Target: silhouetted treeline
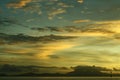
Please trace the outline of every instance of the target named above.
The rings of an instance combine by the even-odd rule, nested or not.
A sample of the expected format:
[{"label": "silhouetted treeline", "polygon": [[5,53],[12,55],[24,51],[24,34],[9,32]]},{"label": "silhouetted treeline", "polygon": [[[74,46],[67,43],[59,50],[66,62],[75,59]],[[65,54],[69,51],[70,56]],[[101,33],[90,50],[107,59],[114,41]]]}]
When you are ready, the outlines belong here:
[{"label": "silhouetted treeline", "polygon": [[[63,73],[40,73],[38,72],[41,67],[37,66],[18,66],[6,64],[1,66],[0,67],[0,76],[45,76],[43,77],[50,76],[48,77],[52,76],[50,77],[57,76],[120,76],[119,70],[120,72],[120,70],[116,68],[110,69],[104,67],[92,66],[80,66],[72,67],[70,68],[74,70],[73,71],[66,73],[61,74]],[[47,68],[46,66],[45,68]]]},{"label": "silhouetted treeline", "polygon": [[68,76],[109,76],[110,74],[104,72],[108,72],[112,70],[106,68],[93,66],[76,66],[78,67],[73,67],[74,71],[67,73]]}]

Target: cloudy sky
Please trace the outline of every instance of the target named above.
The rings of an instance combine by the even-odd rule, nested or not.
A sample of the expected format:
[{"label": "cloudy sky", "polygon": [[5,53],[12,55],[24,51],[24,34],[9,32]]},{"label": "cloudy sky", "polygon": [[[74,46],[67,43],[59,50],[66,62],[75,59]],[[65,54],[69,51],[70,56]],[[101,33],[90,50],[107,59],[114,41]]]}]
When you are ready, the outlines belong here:
[{"label": "cloudy sky", "polygon": [[109,68],[114,67],[120,67],[120,63],[119,65],[120,59],[120,26],[120,0],[65,0],[0,0],[0,64],[4,64],[25,65],[48,66],[68,67],[72,66],[83,65],[91,65],[104,66]]}]

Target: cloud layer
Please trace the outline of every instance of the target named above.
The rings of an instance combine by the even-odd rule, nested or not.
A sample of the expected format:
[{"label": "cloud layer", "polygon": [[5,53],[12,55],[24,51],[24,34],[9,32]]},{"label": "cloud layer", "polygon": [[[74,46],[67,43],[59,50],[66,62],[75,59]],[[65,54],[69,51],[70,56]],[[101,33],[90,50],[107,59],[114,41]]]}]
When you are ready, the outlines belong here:
[{"label": "cloud layer", "polygon": [[55,66],[75,66],[80,64],[83,65],[87,64],[92,65],[96,65],[110,67],[119,67],[118,62],[119,61],[120,61],[119,57],[120,39],[120,25],[119,27],[120,21],[119,16],[120,11],[119,4],[120,0],[110,0],[108,5],[108,0],[11,0],[0,0],[0,10],[2,10],[0,13],[0,60],[0,64],[4,64],[6,63],[20,65],[30,65]]}]

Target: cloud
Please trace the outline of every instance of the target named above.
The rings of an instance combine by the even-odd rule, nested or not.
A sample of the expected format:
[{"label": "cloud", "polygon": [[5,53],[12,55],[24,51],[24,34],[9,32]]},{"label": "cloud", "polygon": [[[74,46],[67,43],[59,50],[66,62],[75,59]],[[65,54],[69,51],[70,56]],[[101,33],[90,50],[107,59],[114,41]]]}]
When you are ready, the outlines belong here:
[{"label": "cloud", "polygon": [[12,20],[14,19],[4,18],[0,18],[0,25],[9,25],[17,23],[15,22],[17,21]]},{"label": "cloud", "polygon": [[99,26],[100,24],[102,29],[104,26],[104,28],[112,31],[118,33],[120,33],[120,25],[119,27],[120,21],[118,20],[115,20],[111,21],[102,21],[96,22]]},{"label": "cloud", "polygon": [[[19,44],[9,45],[2,45],[4,46],[0,47],[0,50],[1,54],[0,52],[1,58],[3,55],[5,59],[6,56],[9,60],[10,57],[8,56],[13,56],[14,58],[14,55],[16,59],[17,58],[16,62],[17,60],[21,61],[26,59],[31,59],[26,62],[30,63],[31,60],[35,59],[39,61],[40,60],[44,62],[44,60],[47,61],[45,60],[54,59],[52,60],[56,59],[58,60],[63,58],[56,55],[56,53],[60,51],[68,49],[76,45],[75,43],[66,41],[62,42],[64,41],[57,41],[59,42],[45,43],[44,44],[38,43]],[[17,63],[19,63],[18,61]],[[5,54],[2,54],[3,53]],[[22,60],[21,59],[22,57]]]},{"label": "cloud", "polygon": [[90,20],[74,20],[73,23],[79,23],[90,22]]},{"label": "cloud", "polygon": [[58,2],[57,5],[60,6],[64,8],[75,7],[73,5],[69,5],[63,2]]},{"label": "cloud", "polygon": [[66,32],[70,33],[77,32],[75,33],[80,32],[82,31],[81,27],[71,26],[57,27],[53,27],[49,26],[47,27],[41,27],[31,28],[31,30],[35,30],[41,32],[47,32],[45,31],[54,32],[60,32],[61,33]]},{"label": "cloud", "polygon": [[85,1],[83,0],[77,0],[78,3],[83,3]]},{"label": "cloud", "polygon": [[[27,19],[27,22],[33,22],[32,25],[36,26],[38,26],[33,24],[36,23],[40,21],[41,23],[40,26],[45,24],[41,22],[48,23],[44,25],[47,25],[52,22],[54,22],[50,25],[53,25],[60,21],[59,25],[71,25],[71,26],[52,26],[34,27],[32,28],[30,27],[25,30],[21,29],[17,32],[21,31],[30,35],[20,34],[12,35],[8,34],[0,33],[0,59],[2,58],[1,62],[3,63],[7,63],[26,64],[35,64],[40,65],[38,64],[50,66],[51,65],[58,65],[63,66],[61,65],[69,66],[81,64],[90,64],[92,63],[97,64],[101,64],[105,65],[106,62],[108,66],[110,63],[114,64],[113,62],[117,61],[116,56],[119,56],[117,53],[119,52],[119,46],[120,40],[119,42],[120,36],[119,37],[120,30],[120,26],[119,28],[120,21],[94,21],[93,18],[99,19],[97,18],[101,17],[99,18],[105,18],[109,17],[109,15],[105,17],[104,15],[106,11],[108,8],[110,9],[109,5],[113,5],[110,3],[106,8],[103,4],[104,9],[100,8],[98,9],[103,3],[103,1],[94,2],[94,3],[90,1],[91,2],[84,3],[84,0],[74,0],[69,1],[63,0],[16,0],[18,1],[13,0],[13,2],[8,3],[8,7],[7,12],[9,12],[10,10],[10,15],[12,15],[11,10],[16,10],[17,14],[13,15],[19,17],[21,16],[26,16],[24,19],[31,16],[29,13],[35,13],[31,17],[33,16],[33,17],[37,16],[39,18],[33,19],[34,18]],[[13,31],[6,32],[8,33],[14,33],[16,32],[14,28],[11,28],[12,26],[20,26],[27,27],[15,19],[7,18],[0,18],[0,23],[1,27],[12,25],[10,28],[15,31],[11,32]],[[75,19],[77,15],[72,17],[68,17],[73,13],[70,14],[66,12],[72,12],[72,10],[74,14],[78,14],[76,11],[78,10],[78,6],[80,10],[79,14],[81,10],[86,12],[84,18],[88,16],[88,19]],[[94,17],[92,13],[102,11],[103,9],[103,15],[102,13],[101,16]],[[56,18],[65,19],[70,19],[66,23],[60,24],[62,20],[56,20]],[[55,18],[56,22],[52,21],[47,21],[46,18],[47,16],[50,20]],[[44,20],[40,20],[39,17],[44,18]],[[89,11],[91,15],[86,15]],[[36,15],[36,13],[40,14],[41,16]],[[19,13],[20,11],[22,14],[19,16]],[[37,36],[29,36],[35,34]],[[73,26],[71,24],[75,25],[79,25],[77,26]],[[109,58],[113,58],[115,61],[111,59]],[[24,20],[20,18],[19,19],[24,21]],[[104,49],[107,50],[105,53]],[[53,35],[48,35],[50,34],[55,34]],[[44,36],[39,36],[39,35],[43,35]],[[87,6],[85,5],[89,3]],[[23,13],[25,11],[27,13]],[[115,57],[113,53],[116,55]],[[112,1],[115,2],[116,4],[116,1]],[[31,30],[28,29],[31,28]],[[29,23],[24,23],[27,24]],[[47,35],[44,34],[49,34]],[[72,50],[77,50],[75,51]]]},{"label": "cloud", "polygon": [[[53,55],[60,51],[62,51],[73,47],[76,46],[76,43],[72,42],[67,42],[69,41],[59,42],[61,41],[58,42],[47,44],[40,48],[43,49],[42,53],[38,52],[39,53],[41,53],[36,56],[36,57],[45,59],[50,58],[51,58],[50,55]],[[59,46],[58,47],[58,45],[59,45]]]},{"label": "cloud", "polygon": [[48,55],[48,57],[55,59],[61,58],[59,57],[61,56],[54,55]]},{"label": "cloud", "polygon": [[[19,0],[17,1],[8,3],[7,6],[8,8],[21,9],[26,12],[34,13],[38,13],[36,14],[40,15],[44,12],[46,15],[46,17],[47,15],[49,20],[50,18],[50,20],[54,18],[55,17],[59,18],[58,19],[62,17],[60,16],[56,16],[64,13],[66,13],[68,8],[75,7],[72,5],[67,4],[63,1],[59,0],[60,1],[56,0]],[[43,2],[45,4],[43,7]],[[43,10],[44,7],[45,10]]]},{"label": "cloud", "polygon": [[63,28],[65,27],[46,27],[47,29],[48,30],[52,32],[64,32],[67,31]]},{"label": "cloud", "polygon": [[32,29],[31,27],[31,30],[35,30],[41,32],[47,31],[49,29],[45,28],[42,28],[38,27],[40,28],[36,27],[38,28],[33,27]]},{"label": "cloud", "polygon": [[36,27],[32,28],[31,29],[31,30],[35,30],[41,32],[51,31],[52,32],[66,32],[65,28],[63,27],[53,27],[47,26],[49,27],[38,27],[34,28]]},{"label": "cloud", "polygon": [[55,16],[59,14],[62,14],[66,12],[66,10],[61,8],[55,10],[51,10],[48,14],[48,18],[51,19]]},{"label": "cloud", "polygon": [[17,2],[13,2],[12,4],[12,2],[8,4],[7,3],[7,7],[20,8],[27,6],[26,5],[32,1],[33,0],[20,0]]},{"label": "cloud", "polygon": [[[0,56],[1,54],[0,58],[4,60],[2,61],[8,61],[6,62],[2,62],[2,64],[5,63],[13,64],[22,65],[46,65],[48,66],[53,65],[57,65],[57,62],[55,61],[59,61],[63,60],[63,58],[59,56],[57,56],[57,52],[68,49],[76,45],[72,43],[67,41],[65,42],[60,42],[59,40],[59,42],[40,44],[39,43],[35,44],[36,43],[32,44],[33,43],[29,44],[20,44],[14,45],[16,44],[12,45],[4,45],[1,47],[0,48],[0,53],[1,51]],[[49,63],[49,62],[53,62],[54,63]]]},{"label": "cloud", "polygon": [[[4,57],[4,59],[7,58],[6,61],[9,60],[11,55],[14,59],[15,57],[17,62],[16,64],[23,64],[23,63],[25,61],[27,62],[25,63],[24,64],[28,65],[27,64],[35,63],[33,64],[38,65],[43,63],[46,65],[64,65],[64,64],[68,66],[74,66],[79,64],[83,65],[86,64],[100,65],[107,66],[110,64],[118,65],[114,62],[116,61],[116,57],[119,57],[120,55],[117,53],[115,52],[118,51],[119,53],[119,44],[115,42],[114,41],[109,39],[104,39],[107,37],[103,37],[97,36],[99,37],[94,36],[91,37],[89,36],[85,38],[85,36],[77,38],[76,37],[74,41],[73,39],[75,38],[70,38],[60,39],[63,37],[58,37],[54,38],[55,36],[49,38],[48,36],[43,37],[43,35],[40,39],[40,41],[39,42],[39,37],[34,37],[25,35],[19,35],[14,36],[12,35],[13,38],[15,36],[15,40],[14,44],[10,44],[6,44],[0,47],[0,52],[5,54],[1,54],[1,57],[5,56]],[[17,38],[19,43],[20,44],[16,43],[16,37],[20,37],[20,38]],[[12,40],[11,39],[10,36],[9,38],[5,38],[9,41],[8,39]],[[13,60],[10,60],[9,63],[14,62]],[[21,42],[21,40],[19,41],[19,39],[21,38],[23,39]],[[46,38],[42,40],[41,39],[41,38]],[[73,63],[68,63],[70,62],[75,62]],[[51,40],[51,39],[55,39],[56,40]],[[49,63],[52,62],[54,63]],[[60,62],[59,64],[57,63]],[[6,35],[8,36],[10,35]],[[37,40],[35,39],[37,38]],[[25,41],[23,40],[25,39]],[[11,42],[13,43],[13,41]],[[3,61],[2,63],[4,63]],[[6,63],[8,62],[4,62]],[[113,42],[110,42],[111,41]],[[117,44],[114,44],[115,43]],[[107,63],[109,64],[106,64]]]},{"label": "cloud", "polygon": [[[93,35],[98,36],[96,35],[100,36],[104,35],[103,36],[107,35],[111,35],[116,33],[116,32],[105,27],[101,27],[100,28],[101,24],[91,24],[93,25],[88,25],[81,27],[83,26],[79,27],[75,26],[71,26],[57,27],[49,27],[51,26],[47,27],[38,27],[34,28],[36,27],[30,29],[33,30],[41,32],[48,32],[46,31],[51,32],[57,32],[61,34],[61,35],[65,35],[68,36],[66,35],[71,36],[69,35],[74,36],[76,35],[77,36],[82,36],[80,35],[86,36],[84,35],[88,36],[92,35],[95,36]],[[102,25],[104,25],[103,23]]]},{"label": "cloud", "polygon": [[[4,46],[0,47],[0,52],[2,53],[6,53],[4,54],[0,54],[5,56],[4,57],[6,56],[7,58],[8,56],[6,55],[12,56],[10,55],[15,56],[16,56],[16,59],[18,56],[18,61],[20,57],[22,57],[24,61],[25,58],[31,59],[35,58],[40,59],[46,59],[53,58],[52,54],[53,55],[57,53],[55,52],[59,52],[58,51],[67,49],[73,47],[75,44],[69,41],[75,40],[74,39],[78,37],[61,36],[55,35],[41,36],[35,37],[22,34],[14,35],[10,35],[2,33],[0,35],[1,46],[2,45]],[[55,60],[55,57],[54,58]]]},{"label": "cloud", "polygon": [[34,28],[36,27],[30,29],[33,30],[34,30],[42,32],[48,31],[55,32],[78,32],[79,31],[80,33],[81,29],[78,27],[72,26],[58,27],[53,27],[49,26],[47,27],[38,27]]},{"label": "cloud", "polygon": [[[98,32],[98,33],[104,33],[104,34],[114,34],[115,32],[106,29],[97,29],[97,28],[89,29],[85,31],[85,32],[91,32],[91,33],[93,32],[93,33],[97,33]],[[84,31],[83,32],[84,32]]]},{"label": "cloud", "polygon": [[1,41],[2,42],[6,44],[12,44],[16,43],[14,44],[18,43],[22,44],[20,43],[34,43],[35,41],[35,43],[39,42],[43,43],[48,42],[52,42],[62,40],[75,38],[77,37],[72,37],[70,36],[71,37],[67,36],[51,35],[45,36],[34,37],[22,34],[14,35],[10,35],[2,33],[0,33],[0,37]]},{"label": "cloud", "polygon": [[32,5],[27,5],[21,8],[25,11],[28,12],[29,11],[31,13],[38,13],[36,14],[41,15],[42,14],[41,7],[42,6],[38,5],[30,4]]},{"label": "cloud", "polygon": [[0,27],[8,26],[13,25],[18,25],[22,27],[30,27],[28,26],[27,26],[21,23],[17,20],[12,18],[4,18],[0,17],[0,24],[1,26]]},{"label": "cloud", "polygon": [[[111,48],[107,49],[102,48],[102,46],[98,46],[100,47],[98,48],[103,50],[98,50],[94,47],[96,46],[90,46],[94,48],[87,47],[89,48],[85,47],[87,48],[85,48],[78,46],[77,45],[78,49],[78,50],[75,49],[71,50],[71,49],[68,51],[64,51],[60,53],[58,53],[62,56],[64,55],[65,60],[66,62],[62,63],[70,66],[80,65],[78,64],[83,65],[87,65],[85,64],[89,65],[93,65],[104,66],[109,68],[114,67],[117,65],[117,61],[119,61],[120,59],[116,59],[120,56],[119,52],[117,53],[108,51],[110,50],[108,49],[112,49],[112,45]],[[71,62],[71,61],[75,63],[67,63],[67,62]]]},{"label": "cloud", "polygon": [[[32,51],[36,51],[34,50],[29,50],[32,49],[36,49],[34,47],[32,48],[25,48],[21,45],[19,45],[19,47],[15,45],[13,46],[14,45],[10,46],[12,45],[7,45],[5,46],[0,48],[1,55],[2,55],[6,54],[4,55],[9,55],[10,57],[10,55],[18,57],[21,56],[27,57],[28,56],[34,56],[36,54]],[[12,46],[11,47],[11,48],[8,47]],[[4,54],[2,54],[3,52]],[[29,46],[30,46],[30,45],[29,44]]]},{"label": "cloud", "polygon": [[43,14],[42,13],[40,4],[39,6],[35,0],[20,0],[17,2],[11,2],[7,4],[7,7],[10,8],[19,9],[23,9],[23,11],[28,12],[29,11],[31,13],[37,13],[39,15]]}]

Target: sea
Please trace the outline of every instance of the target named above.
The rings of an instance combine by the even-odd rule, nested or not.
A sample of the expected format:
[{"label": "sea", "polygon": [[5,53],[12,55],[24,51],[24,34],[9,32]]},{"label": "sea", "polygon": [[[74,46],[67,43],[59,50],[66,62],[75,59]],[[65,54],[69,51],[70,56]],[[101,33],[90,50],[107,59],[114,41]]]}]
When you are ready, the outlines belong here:
[{"label": "sea", "polygon": [[0,80],[120,80],[120,77],[0,77]]}]

